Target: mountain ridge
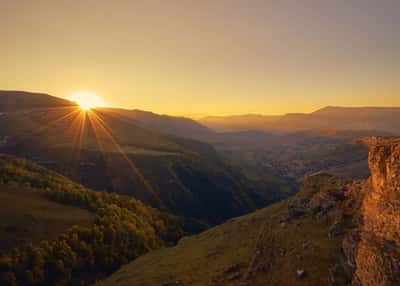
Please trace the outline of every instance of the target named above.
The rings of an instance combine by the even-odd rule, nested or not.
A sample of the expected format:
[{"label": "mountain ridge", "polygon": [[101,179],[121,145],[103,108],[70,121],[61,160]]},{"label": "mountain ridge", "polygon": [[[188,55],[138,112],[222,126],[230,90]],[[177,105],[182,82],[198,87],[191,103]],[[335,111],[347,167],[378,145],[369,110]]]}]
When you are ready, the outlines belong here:
[{"label": "mountain ridge", "polygon": [[313,112],[307,113],[291,113],[275,116],[261,115],[251,116],[215,117],[206,117],[198,120],[202,123],[212,129],[219,130],[229,130],[258,129],[268,131],[282,131],[286,132],[303,131],[317,129],[323,130],[327,129],[340,130],[375,130],[391,132],[400,135],[400,128],[392,122],[400,119],[400,107],[351,107],[327,106]]},{"label": "mountain ridge", "polygon": [[[65,175],[95,190],[130,195],[158,208],[171,211],[177,214],[203,220],[214,224],[236,215],[244,214],[268,202],[254,191],[254,185],[239,173],[226,165],[219,157],[213,146],[200,141],[188,138],[183,138],[146,127],[133,120],[101,108],[83,112],[77,105],[67,106],[63,105],[53,106],[59,99],[45,95],[29,93],[18,93],[19,103],[14,110],[1,114],[0,127],[0,152],[27,158]],[[0,102],[8,103],[13,94],[0,96]],[[219,199],[225,202],[222,208],[218,203]],[[37,105],[36,96],[40,97],[40,106]],[[30,108],[24,108],[31,102]]]},{"label": "mountain ridge", "polygon": [[61,98],[52,96],[46,93],[30,92],[21,91],[15,90],[0,90],[0,112],[3,112],[19,110],[23,110],[35,108],[44,108],[65,106],[66,107],[73,106],[77,106],[77,104],[73,102],[66,99]]}]

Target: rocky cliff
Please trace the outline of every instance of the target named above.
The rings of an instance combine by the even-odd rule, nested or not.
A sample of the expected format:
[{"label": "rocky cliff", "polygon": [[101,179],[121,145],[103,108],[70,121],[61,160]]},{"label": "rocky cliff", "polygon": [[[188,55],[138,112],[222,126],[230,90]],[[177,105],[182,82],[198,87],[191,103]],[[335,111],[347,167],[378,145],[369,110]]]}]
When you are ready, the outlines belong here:
[{"label": "rocky cliff", "polygon": [[361,220],[356,232],[358,237],[358,241],[355,245],[354,257],[355,269],[353,280],[354,285],[372,286],[385,285],[400,285],[400,139],[371,138],[364,141],[370,146],[369,161],[369,165],[371,172],[371,177],[368,183],[368,188],[362,200],[361,215]]}]

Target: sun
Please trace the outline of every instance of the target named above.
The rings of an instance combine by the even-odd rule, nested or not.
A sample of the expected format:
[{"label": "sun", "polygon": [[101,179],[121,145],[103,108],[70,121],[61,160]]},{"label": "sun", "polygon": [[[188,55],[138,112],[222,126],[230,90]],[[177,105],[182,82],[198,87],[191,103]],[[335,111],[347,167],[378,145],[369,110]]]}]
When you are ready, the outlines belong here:
[{"label": "sun", "polygon": [[105,103],[103,99],[94,93],[92,92],[74,92],[69,98],[70,100],[75,102],[79,105],[81,109],[85,110],[89,110],[93,108],[100,107],[104,107]]}]

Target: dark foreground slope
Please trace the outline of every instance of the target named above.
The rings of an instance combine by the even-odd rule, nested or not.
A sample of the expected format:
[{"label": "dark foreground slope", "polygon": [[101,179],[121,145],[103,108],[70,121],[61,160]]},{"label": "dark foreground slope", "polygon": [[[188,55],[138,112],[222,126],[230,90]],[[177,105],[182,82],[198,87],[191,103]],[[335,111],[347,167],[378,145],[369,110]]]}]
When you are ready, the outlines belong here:
[{"label": "dark foreground slope", "polygon": [[184,234],[185,221],[166,213],[162,213],[132,198],[111,194],[95,192],[73,182],[60,175],[24,160],[1,155],[0,160],[0,234],[0,285],[85,285],[112,272],[122,265],[152,249],[176,242],[178,238]]},{"label": "dark foreground slope", "polygon": [[228,222],[198,235],[181,239],[176,247],[164,249],[149,253],[123,268],[104,281],[102,285],[292,285],[345,285],[352,281],[354,285],[399,285],[399,237],[398,220],[400,216],[398,189],[400,181],[398,164],[400,152],[398,142],[378,139],[372,142],[369,161],[373,180],[355,181],[345,180],[325,174],[320,174],[308,177],[301,191],[292,198],[249,215],[233,219]]}]

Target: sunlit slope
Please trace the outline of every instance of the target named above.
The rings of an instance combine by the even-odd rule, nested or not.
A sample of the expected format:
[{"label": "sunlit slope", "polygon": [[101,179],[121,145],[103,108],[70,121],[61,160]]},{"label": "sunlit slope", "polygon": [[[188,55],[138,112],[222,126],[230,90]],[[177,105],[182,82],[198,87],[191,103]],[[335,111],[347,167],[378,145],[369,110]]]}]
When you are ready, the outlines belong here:
[{"label": "sunlit slope", "polygon": [[143,127],[130,118],[103,109],[84,111],[75,106],[61,106],[57,108],[28,109],[20,109],[3,113],[0,122],[0,152],[12,154],[27,158],[63,174],[93,189],[134,196],[144,202],[161,209],[171,211],[179,215],[195,218],[211,223],[220,222],[228,218],[249,212],[269,201],[257,195],[251,182],[222,162],[212,146],[198,141],[173,136]]},{"label": "sunlit slope", "polygon": [[[274,205],[245,216],[236,218],[200,234],[181,239],[177,246],[152,252],[123,267],[100,285],[203,285],[335,285],[344,285],[347,279],[343,269],[340,265],[341,256],[340,252],[343,235],[339,233],[330,236],[334,222],[335,207],[344,204],[341,197],[346,182],[326,175],[319,175],[311,178],[306,182],[301,192],[291,199]],[[311,201],[314,207],[301,209],[301,204]],[[332,275],[336,282],[330,280]],[[330,209],[326,204],[332,204]]]}]

